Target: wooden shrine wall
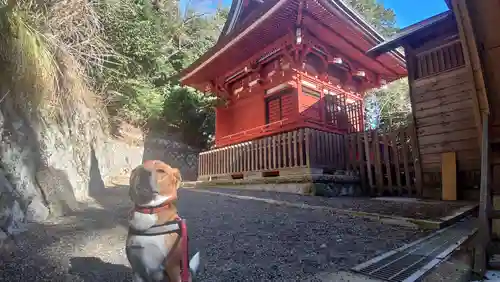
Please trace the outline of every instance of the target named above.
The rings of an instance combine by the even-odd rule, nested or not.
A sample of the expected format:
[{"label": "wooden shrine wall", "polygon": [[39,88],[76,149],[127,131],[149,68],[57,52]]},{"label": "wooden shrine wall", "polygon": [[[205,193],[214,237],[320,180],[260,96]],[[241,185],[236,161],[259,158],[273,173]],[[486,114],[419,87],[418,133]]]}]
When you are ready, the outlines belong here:
[{"label": "wooden shrine wall", "polygon": [[[479,170],[479,146],[475,124],[472,99],[475,89],[473,78],[465,64],[460,39],[449,35],[426,41],[424,46],[417,48],[406,46],[407,59],[409,72],[410,94],[417,137],[422,170],[424,187],[441,187],[440,176],[442,164],[442,154],[446,152],[455,152],[458,172],[471,172]],[[471,187],[475,185],[476,179],[472,178],[459,182],[464,186]]]}]

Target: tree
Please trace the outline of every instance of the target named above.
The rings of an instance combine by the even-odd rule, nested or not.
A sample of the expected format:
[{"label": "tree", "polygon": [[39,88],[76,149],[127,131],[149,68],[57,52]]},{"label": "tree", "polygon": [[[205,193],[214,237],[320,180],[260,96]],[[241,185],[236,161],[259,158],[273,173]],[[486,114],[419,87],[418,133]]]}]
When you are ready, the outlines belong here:
[{"label": "tree", "polygon": [[100,4],[98,11],[108,41],[115,53],[108,57],[104,68],[94,73],[106,95],[109,113],[139,126],[148,126],[160,120],[165,124],[182,133],[185,143],[195,146],[206,146],[214,131],[214,115],[210,99],[193,89],[178,86],[178,82],[168,79],[189,65],[216,42],[228,13],[227,9],[218,9],[213,13],[200,13],[195,9],[188,7],[181,13],[178,1],[122,0],[118,4],[114,1],[108,0]]},{"label": "tree", "polygon": [[[386,130],[406,124],[411,110],[409,99],[408,83],[407,79],[402,79],[392,83],[381,89],[375,89],[368,92],[365,96],[365,119],[367,128],[381,128]],[[383,35],[387,37],[394,35],[399,29],[396,26],[396,16],[393,10],[385,8],[382,3],[379,3],[375,0],[347,0],[346,2],[356,10],[373,26]]]},{"label": "tree", "polygon": [[379,3],[375,0],[346,0],[346,3],[355,9],[359,13],[373,26],[384,36],[390,36],[399,30],[396,26],[396,17],[395,12],[391,9],[386,9],[382,3]]},{"label": "tree", "polygon": [[411,112],[411,104],[409,100],[408,87],[408,83],[407,79],[400,79],[390,84],[386,87],[370,91],[365,97],[365,106],[366,128],[380,128],[384,130],[390,130],[407,124],[410,112]]},{"label": "tree", "polygon": [[214,108],[218,100],[215,96],[211,96],[201,93],[190,87],[185,87],[175,86],[170,89],[169,93],[166,97],[164,104],[163,118],[183,136],[185,143],[196,148],[208,148],[211,144],[214,138],[215,120],[215,113]]}]

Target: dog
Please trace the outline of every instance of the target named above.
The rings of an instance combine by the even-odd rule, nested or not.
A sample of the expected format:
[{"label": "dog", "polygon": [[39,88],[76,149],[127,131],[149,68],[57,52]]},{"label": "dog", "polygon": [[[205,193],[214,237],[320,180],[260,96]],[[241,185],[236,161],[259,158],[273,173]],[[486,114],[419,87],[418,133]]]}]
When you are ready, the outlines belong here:
[{"label": "dog", "polygon": [[133,271],[133,282],[167,281],[172,282],[192,282],[200,263],[199,253],[195,254],[187,264],[187,233],[184,222],[179,218],[176,206],[178,190],[182,181],[180,171],[158,160],[153,161],[147,161],[143,164],[138,166],[131,172],[130,181],[129,196],[135,206],[129,217],[129,230],[126,242],[126,254]]}]

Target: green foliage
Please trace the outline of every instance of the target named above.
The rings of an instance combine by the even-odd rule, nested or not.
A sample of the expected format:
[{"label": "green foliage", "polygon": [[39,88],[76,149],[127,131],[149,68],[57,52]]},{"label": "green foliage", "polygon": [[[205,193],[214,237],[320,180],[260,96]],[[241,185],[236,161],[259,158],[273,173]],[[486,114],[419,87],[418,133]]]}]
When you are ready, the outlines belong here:
[{"label": "green foliage", "polygon": [[193,8],[181,13],[177,1],[124,0],[116,1],[108,0],[101,3],[97,8],[108,41],[115,53],[107,58],[104,68],[95,70],[94,74],[105,93],[110,113],[139,126],[144,126],[162,120],[164,125],[172,127],[181,132],[185,142],[194,146],[206,146],[210,137],[214,132],[214,113],[207,98],[193,89],[175,86],[179,83],[168,79],[186,67],[199,57],[215,43],[227,16],[227,10],[217,10],[214,14],[205,15],[199,14]]},{"label": "green foliage", "polygon": [[357,11],[373,26],[384,36],[389,36],[393,34],[399,29],[395,27],[396,21],[396,15],[392,9],[386,9],[383,4],[375,0],[345,0],[346,3],[352,7]]},{"label": "green foliage", "polygon": [[[365,99],[365,111],[367,126],[369,128],[380,128],[386,130],[393,129],[407,124],[411,109],[409,98],[408,83],[407,79],[402,79],[392,83],[383,89],[375,89],[366,94]],[[346,0],[346,2],[356,10],[373,26],[385,37],[390,37],[398,31],[396,24],[396,16],[393,10],[385,8],[379,1],[373,0]]]},{"label": "green foliage", "polygon": [[204,148],[208,147],[213,139],[215,124],[215,113],[214,108],[218,100],[213,96],[208,96],[201,93],[190,87],[186,87],[174,86],[169,90],[165,100],[163,116],[168,123],[179,131],[189,145],[199,148]]},{"label": "green foliage", "polygon": [[411,104],[409,99],[408,86],[408,82],[406,78],[395,81],[383,88],[372,90],[365,97],[366,118],[370,128],[380,128],[384,130],[391,130],[407,124],[411,110]]}]

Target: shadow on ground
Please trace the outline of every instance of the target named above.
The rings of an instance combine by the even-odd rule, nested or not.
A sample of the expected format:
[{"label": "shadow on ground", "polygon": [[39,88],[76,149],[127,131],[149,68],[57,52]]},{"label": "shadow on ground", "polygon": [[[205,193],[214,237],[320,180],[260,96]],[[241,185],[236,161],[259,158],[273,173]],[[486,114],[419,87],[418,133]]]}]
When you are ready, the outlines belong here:
[{"label": "shadow on ground", "polygon": [[38,180],[46,187],[51,186],[53,194],[47,195],[48,200],[61,208],[64,216],[51,218],[43,223],[29,223],[27,231],[5,242],[0,247],[0,281],[69,281],[73,282],[102,281],[130,281],[130,272],[124,252],[124,248],[127,232],[127,214],[130,207],[128,200],[127,189],[105,189],[93,147],[91,153],[90,181],[88,189],[89,195],[96,202],[82,203],[77,203],[73,193],[73,188],[64,172],[49,168],[42,174],[38,176]]},{"label": "shadow on ground", "polygon": [[[131,276],[131,272],[130,268],[123,265],[119,264],[108,263],[103,261],[99,258],[93,257],[75,257],[70,259],[70,265],[69,274],[78,276],[84,282],[107,281],[130,281]],[[113,280],[109,280],[112,276]]]}]

